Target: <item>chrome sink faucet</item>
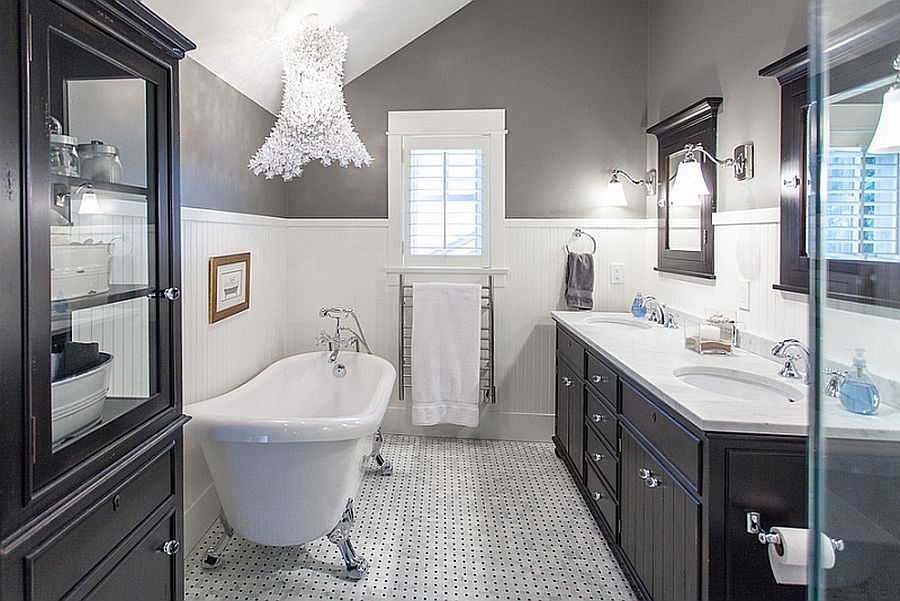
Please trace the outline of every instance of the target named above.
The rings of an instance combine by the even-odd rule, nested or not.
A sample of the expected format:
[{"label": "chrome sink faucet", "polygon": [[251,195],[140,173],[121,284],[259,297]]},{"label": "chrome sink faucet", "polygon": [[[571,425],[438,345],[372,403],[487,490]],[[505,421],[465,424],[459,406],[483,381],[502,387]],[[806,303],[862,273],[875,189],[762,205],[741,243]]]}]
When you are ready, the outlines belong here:
[{"label": "chrome sink faucet", "polygon": [[[807,346],[798,340],[793,338],[783,340],[772,347],[771,352],[773,356],[785,359],[782,369],[779,372],[782,377],[801,379],[804,383],[808,383],[809,378],[810,360],[810,352]],[[798,362],[801,361],[805,364],[803,370],[798,370]]]},{"label": "chrome sink faucet", "polygon": [[657,323],[667,328],[677,328],[676,315],[668,309],[666,305],[659,302],[657,298],[652,296],[646,296],[643,305],[648,313],[648,319],[650,322]]}]

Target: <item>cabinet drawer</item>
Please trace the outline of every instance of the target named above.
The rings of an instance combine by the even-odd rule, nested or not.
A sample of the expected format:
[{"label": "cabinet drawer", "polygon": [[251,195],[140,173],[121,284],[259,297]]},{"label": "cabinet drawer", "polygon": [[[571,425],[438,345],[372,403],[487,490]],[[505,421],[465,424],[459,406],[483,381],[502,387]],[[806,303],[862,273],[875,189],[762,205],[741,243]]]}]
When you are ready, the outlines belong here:
[{"label": "cabinet drawer", "polygon": [[597,434],[590,428],[586,428],[587,434],[585,448],[586,463],[593,466],[603,475],[610,490],[614,496],[618,497],[617,467],[618,462],[616,457],[610,451]]},{"label": "cabinet drawer", "polygon": [[616,410],[619,406],[618,383],[618,375],[599,359],[589,354],[587,355],[587,379],[590,385],[594,387]]},{"label": "cabinet drawer", "polygon": [[622,414],[642,435],[692,482],[695,488],[699,490],[701,466],[701,440],[671,418],[650,401],[627,384],[623,383],[622,390]]},{"label": "cabinet drawer", "polygon": [[584,349],[576,339],[565,332],[561,328],[557,327],[557,350],[575,369],[577,375],[582,376],[584,372],[585,354]]},{"label": "cabinet drawer", "polygon": [[595,506],[599,509],[611,531],[615,534],[617,529],[618,507],[614,498],[601,478],[593,468],[586,469],[586,483],[589,494]]},{"label": "cabinet drawer", "polygon": [[88,510],[73,520],[71,524],[28,556],[26,561],[30,575],[31,599],[53,601],[61,598],[87,574],[153,511],[175,494],[173,475],[174,471],[175,451],[173,446],[166,452],[143,466],[123,483],[102,498]]},{"label": "cabinet drawer", "polygon": [[616,455],[618,447],[618,419],[615,411],[609,407],[606,403],[589,388],[588,389],[587,400],[585,410],[585,415],[586,421],[592,425],[599,432]]},{"label": "cabinet drawer", "polygon": [[153,528],[102,580],[83,600],[88,601],[172,601],[175,597],[175,577],[179,573],[174,563],[183,561],[183,556],[180,552],[170,556],[161,551],[164,543],[175,538],[176,534],[175,516],[171,514],[157,523]]}]

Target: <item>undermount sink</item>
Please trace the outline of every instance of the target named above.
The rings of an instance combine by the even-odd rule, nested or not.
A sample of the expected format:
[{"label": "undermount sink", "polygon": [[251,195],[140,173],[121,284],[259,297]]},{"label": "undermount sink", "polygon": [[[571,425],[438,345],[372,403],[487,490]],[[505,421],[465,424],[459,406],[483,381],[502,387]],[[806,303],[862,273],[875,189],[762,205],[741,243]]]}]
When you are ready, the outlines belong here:
[{"label": "undermount sink", "polygon": [[639,329],[650,329],[653,325],[637,318],[632,318],[606,315],[587,318],[584,323],[588,325],[606,325],[621,326]]},{"label": "undermount sink", "polygon": [[792,403],[804,400],[805,396],[803,392],[792,386],[773,378],[733,369],[701,366],[690,366],[676,369],[672,373],[679,379],[697,388],[710,392],[749,401],[764,401],[779,400]]}]

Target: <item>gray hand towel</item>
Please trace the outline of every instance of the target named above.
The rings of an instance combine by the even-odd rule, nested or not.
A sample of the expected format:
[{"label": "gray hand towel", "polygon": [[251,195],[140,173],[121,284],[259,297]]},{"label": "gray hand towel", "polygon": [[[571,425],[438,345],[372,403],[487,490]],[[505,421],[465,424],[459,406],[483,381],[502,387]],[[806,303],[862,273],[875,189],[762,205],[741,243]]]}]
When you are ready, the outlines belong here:
[{"label": "gray hand towel", "polygon": [[577,309],[591,310],[593,306],[592,294],[594,285],[594,268],[593,255],[589,253],[568,253],[567,258],[565,284],[566,282],[566,303],[570,308]]}]

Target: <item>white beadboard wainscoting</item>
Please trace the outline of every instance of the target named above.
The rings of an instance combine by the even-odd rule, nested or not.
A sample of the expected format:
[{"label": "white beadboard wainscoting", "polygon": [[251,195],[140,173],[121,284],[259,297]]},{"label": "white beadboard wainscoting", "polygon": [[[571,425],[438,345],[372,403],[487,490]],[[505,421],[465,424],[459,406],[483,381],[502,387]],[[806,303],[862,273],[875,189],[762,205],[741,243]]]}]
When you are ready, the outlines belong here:
[{"label": "white beadboard wainscoting", "polygon": [[[233,389],[285,355],[284,317],[288,309],[287,283],[288,245],[284,220],[279,219],[190,208],[182,208],[182,294],[183,348],[183,396],[185,413],[190,414],[190,405]],[[251,302],[248,310],[215,324],[208,324],[208,264],[211,256],[250,251],[251,255]],[[218,515],[219,504],[201,449],[189,422],[185,429],[184,469],[185,491],[185,541],[189,549],[197,543]]]},{"label": "white beadboard wainscoting", "polygon": [[[333,321],[318,317],[321,306],[349,306],[355,308],[375,353],[398,365],[398,277],[388,273],[390,237],[387,220],[293,219],[262,217],[186,208],[182,212],[184,375],[185,412],[190,414],[190,404],[236,387],[282,356],[318,350],[315,340],[320,330],[333,328]],[[745,279],[751,282],[751,311],[738,314],[747,329],[762,336],[807,338],[805,297],[777,292],[771,287],[778,277],[778,214],[766,210],[732,212],[716,216],[717,279],[710,283],[656,273],[656,219],[505,220],[506,275],[498,279],[496,289],[495,376],[498,402],[484,406],[478,429],[452,427],[418,428],[411,426],[408,401],[398,401],[396,389],[384,425],[385,432],[521,440],[549,440],[553,430],[554,396],[554,330],[549,311],[564,307],[563,290],[566,242],[579,252],[590,249],[589,239],[570,240],[576,226],[596,237],[594,310],[627,312],[636,289],[654,295],[678,309],[701,315],[705,309],[736,310],[738,283]],[[251,310],[212,325],[207,324],[208,259],[212,255],[250,251],[252,255]],[[191,547],[214,520],[219,505],[201,452],[189,425],[186,429],[185,460],[186,502],[186,541]],[[613,264],[620,264],[625,281],[611,285],[610,271]]]}]

